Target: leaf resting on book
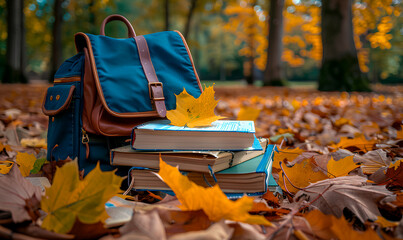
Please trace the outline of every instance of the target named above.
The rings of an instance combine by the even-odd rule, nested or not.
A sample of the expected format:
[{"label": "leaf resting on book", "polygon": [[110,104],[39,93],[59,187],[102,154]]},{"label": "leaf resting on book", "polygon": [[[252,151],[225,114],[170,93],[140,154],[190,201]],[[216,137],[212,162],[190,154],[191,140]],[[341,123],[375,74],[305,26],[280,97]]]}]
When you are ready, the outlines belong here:
[{"label": "leaf resting on book", "polygon": [[179,126],[186,126],[191,128],[195,127],[204,126],[209,126],[213,122],[220,119],[222,119],[225,117],[217,116],[215,115],[214,110],[218,102],[214,97],[215,92],[212,85],[205,89],[201,95],[197,99],[187,93],[186,89],[183,90],[183,92],[176,96],[176,109],[167,112],[167,117],[171,122],[172,125]]},{"label": "leaf resting on book", "polygon": [[245,196],[235,201],[229,200],[219,187],[218,184],[210,188],[204,188],[189,180],[188,177],[182,175],[178,169],[167,164],[160,158],[160,168],[159,175],[168,186],[173,190],[181,204],[180,208],[185,211],[190,210],[203,210],[211,221],[218,221],[221,219],[225,219],[247,223],[271,226],[272,224],[262,216],[249,215],[248,211],[252,209],[253,203],[253,198]]}]

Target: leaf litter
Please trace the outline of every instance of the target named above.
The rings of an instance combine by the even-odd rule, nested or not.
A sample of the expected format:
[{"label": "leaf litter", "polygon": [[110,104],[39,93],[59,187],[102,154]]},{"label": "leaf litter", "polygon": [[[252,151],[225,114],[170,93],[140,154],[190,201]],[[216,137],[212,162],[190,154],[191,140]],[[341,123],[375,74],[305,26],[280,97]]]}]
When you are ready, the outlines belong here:
[{"label": "leaf litter", "polygon": [[[107,194],[97,203],[92,203],[87,215],[83,209],[69,211],[70,217],[63,216],[69,223],[60,232],[68,232],[71,225],[70,235],[57,235],[44,229],[59,229],[54,225],[48,228],[44,217],[40,204],[45,210],[49,204],[45,200],[51,191],[43,192],[24,179],[21,173],[28,176],[46,176],[54,181],[52,187],[57,192],[60,184],[56,177],[64,165],[75,164],[71,159],[51,163],[44,161],[47,118],[41,112],[41,100],[47,86],[29,86],[21,85],[14,88],[3,86],[0,91],[0,173],[1,188],[0,201],[8,201],[9,192],[17,193],[14,206],[0,204],[4,213],[11,212],[11,220],[5,220],[6,214],[0,214],[0,234],[9,233],[8,227],[18,234],[46,238],[68,239],[74,237],[97,238],[104,234],[103,239],[129,239],[133,237],[176,239],[203,238],[216,239],[349,239],[354,238],[385,239],[401,238],[403,226],[402,214],[403,204],[402,158],[403,154],[403,88],[399,86],[391,88],[377,86],[378,93],[324,93],[308,90],[295,90],[284,88],[254,88],[215,87],[216,93],[209,94],[210,105],[216,108],[213,116],[211,109],[202,114],[210,118],[218,115],[230,119],[254,120],[258,136],[269,138],[280,150],[274,155],[273,174],[280,187],[275,193],[253,198],[249,208],[238,207],[235,202],[222,202],[223,212],[229,212],[256,215],[272,223],[266,226],[245,222],[241,219],[227,214],[215,215],[208,212],[213,209],[198,196],[184,201],[167,195],[159,202],[160,197],[151,193],[148,198],[155,198],[157,203],[139,202],[146,198],[139,198],[127,206],[134,209],[133,219],[122,227],[108,230],[101,225],[106,216],[104,212],[104,202],[114,194]],[[68,173],[63,182],[83,182],[82,177]],[[19,224],[10,225],[10,221],[15,223],[23,221],[30,222],[30,227],[21,228]],[[71,195],[76,191],[87,191],[87,183],[72,190]],[[184,124],[197,124],[197,118],[192,120],[189,114]],[[95,179],[107,173],[99,172],[93,172]],[[173,190],[181,191],[181,183]],[[68,192],[55,194],[59,198]],[[98,236],[89,233],[99,231]],[[90,213],[95,209],[97,214]],[[168,175],[175,171],[169,170]]]}]

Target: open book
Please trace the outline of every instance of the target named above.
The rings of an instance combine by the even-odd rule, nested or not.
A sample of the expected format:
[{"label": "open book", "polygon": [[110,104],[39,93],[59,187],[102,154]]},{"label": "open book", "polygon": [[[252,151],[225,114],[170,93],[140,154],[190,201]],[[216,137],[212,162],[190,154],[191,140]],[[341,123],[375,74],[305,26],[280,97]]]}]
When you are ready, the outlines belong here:
[{"label": "open book", "polygon": [[159,169],[159,154],[161,154],[161,158],[168,164],[174,166],[178,166],[180,170],[185,171],[206,172],[204,173],[217,172],[239,164],[255,157],[263,154],[267,144],[268,144],[268,139],[262,138],[258,140],[260,145],[263,150],[257,151],[179,151],[170,151],[154,152],[133,150],[130,146],[125,146],[111,150],[111,160],[110,158],[111,165],[125,166],[129,166],[141,168]]}]

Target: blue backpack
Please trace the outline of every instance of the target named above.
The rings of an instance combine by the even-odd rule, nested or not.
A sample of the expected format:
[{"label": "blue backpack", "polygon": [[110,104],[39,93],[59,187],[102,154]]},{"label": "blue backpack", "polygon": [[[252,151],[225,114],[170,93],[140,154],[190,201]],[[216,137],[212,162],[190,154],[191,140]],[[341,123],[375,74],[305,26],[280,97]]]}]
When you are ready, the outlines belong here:
[{"label": "blue backpack", "polygon": [[[64,62],[54,76],[54,85],[48,89],[43,104],[43,111],[49,118],[47,143],[48,147],[47,159],[51,161],[78,158],[80,170],[84,169],[85,174],[92,170],[99,161],[103,170],[110,170],[116,168],[110,165],[110,150],[128,143],[132,128],[139,124],[153,119],[164,118],[167,110],[176,108],[176,95],[180,94],[185,88],[188,93],[197,98],[203,91],[189,49],[183,36],[178,31],[169,31],[140,36],[136,36],[132,26],[127,19],[119,15],[112,15],[103,20],[100,35],[77,33],[75,37],[76,48],[78,53]],[[128,39],[118,39],[105,36],[104,28],[107,23],[114,20],[123,21],[128,29]],[[126,175],[126,171],[122,170],[121,174]]]}]

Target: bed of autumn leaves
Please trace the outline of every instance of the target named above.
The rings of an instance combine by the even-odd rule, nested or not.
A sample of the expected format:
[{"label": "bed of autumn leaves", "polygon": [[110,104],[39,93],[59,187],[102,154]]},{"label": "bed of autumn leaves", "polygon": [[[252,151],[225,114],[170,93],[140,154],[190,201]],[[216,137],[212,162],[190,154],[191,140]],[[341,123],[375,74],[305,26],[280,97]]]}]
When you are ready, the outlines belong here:
[{"label": "bed of autumn leaves", "polygon": [[[41,102],[46,86],[38,85],[0,85],[0,210],[0,238],[30,239],[34,238],[57,239],[87,238],[120,239],[362,239],[403,239],[403,222],[402,218],[403,200],[403,128],[403,87],[397,86],[392,87],[376,86],[374,93],[333,93],[283,88],[231,87],[216,87],[217,113],[230,119],[254,120],[257,130],[257,136],[269,138],[271,142],[277,145],[279,151],[274,155],[273,174],[280,187],[275,193],[268,192],[261,197],[253,198],[245,197],[235,201],[228,200],[217,187],[203,189],[193,184],[168,165],[161,164],[160,176],[173,188],[178,188],[177,199],[168,195],[163,198],[152,193],[138,193],[128,207],[135,209],[132,220],[119,228],[105,229],[102,223],[107,217],[104,207],[105,202],[117,193],[121,179],[110,172],[102,172],[96,169],[81,180],[75,161],[67,160],[59,162],[60,168],[53,163],[45,163],[47,118],[41,113]],[[46,195],[26,181],[27,176],[46,176],[53,180],[52,187],[46,190]],[[70,206],[62,212],[59,205]],[[185,194],[183,186],[193,194]],[[91,200],[81,201],[84,197]],[[106,186],[99,192],[101,186]]]}]

